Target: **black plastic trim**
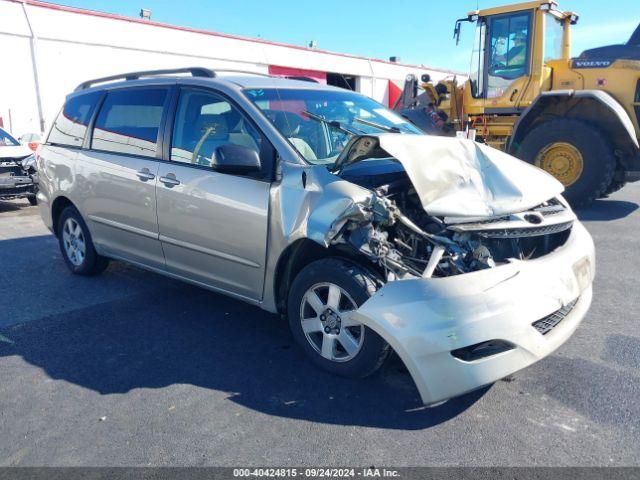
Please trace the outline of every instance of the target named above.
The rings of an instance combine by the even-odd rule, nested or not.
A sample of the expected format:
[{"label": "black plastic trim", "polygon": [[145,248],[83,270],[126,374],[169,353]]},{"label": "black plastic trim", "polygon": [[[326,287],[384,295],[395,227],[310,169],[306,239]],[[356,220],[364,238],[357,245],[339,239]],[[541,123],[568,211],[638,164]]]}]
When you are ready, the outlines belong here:
[{"label": "black plastic trim", "polygon": [[509,108],[511,107],[501,108],[491,108],[489,107],[484,110],[485,114],[509,115],[518,115],[524,111],[526,107],[517,107]]},{"label": "black plastic trim", "polygon": [[540,334],[545,335],[552,331],[552,330],[566,318],[577,304],[579,299],[578,297],[561,308],[541,319],[536,321],[531,324]]},{"label": "black plastic trim", "polygon": [[89,122],[87,126],[87,130],[81,148],[83,150],[90,149],[91,143],[93,139],[93,133],[95,122],[104,102],[108,92],[108,90],[105,90],[97,102]]},{"label": "black plastic trim", "polygon": [[498,339],[492,339],[492,340],[481,342],[470,346],[457,349],[450,351],[451,355],[460,360],[466,362],[471,362],[483,359],[489,357],[511,350],[515,348],[513,344],[507,341]]},{"label": "black plastic trim", "polygon": [[86,81],[80,84],[74,91],[78,91],[87,89],[96,84],[101,83],[118,80],[136,80],[142,77],[149,77],[174,74],[183,73],[189,73],[194,77],[215,78],[216,76],[215,72],[209,69],[201,67],[189,67],[185,68],[166,69],[143,71],[125,73],[121,74],[98,78]]}]

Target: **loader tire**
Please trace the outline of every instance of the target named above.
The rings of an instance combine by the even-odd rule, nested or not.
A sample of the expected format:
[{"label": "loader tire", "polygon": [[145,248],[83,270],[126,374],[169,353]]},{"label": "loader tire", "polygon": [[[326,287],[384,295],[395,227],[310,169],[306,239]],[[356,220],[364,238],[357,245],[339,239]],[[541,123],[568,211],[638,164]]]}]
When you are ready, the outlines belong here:
[{"label": "loader tire", "polygon": [[621,180],[616,180],[615,177],[607,188],[603,195],[603,197],[607,197],[609,195],[618,191],[623,188],[626,184],[628,182]]},{"label": "loader tire", "polygon": [[565,188],[564,196],[573,207],[586,207],[606,192],[612,182],[616,166],[616,160],[612,147],[602,133],[592,125],[582,121],[570,119],[558,119],[545,122],[533,129],[523,140],[518,151],[518,157],[545,170],[564,184]]}]

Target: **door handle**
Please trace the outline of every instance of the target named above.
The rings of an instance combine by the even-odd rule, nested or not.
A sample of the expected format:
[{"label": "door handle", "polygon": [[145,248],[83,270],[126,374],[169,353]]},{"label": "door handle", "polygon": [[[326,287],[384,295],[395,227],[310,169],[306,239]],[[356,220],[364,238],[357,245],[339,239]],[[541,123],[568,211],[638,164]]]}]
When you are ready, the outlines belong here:
[{"label": "door handle", "polygon": [[180,184],[180,181],[176,179],[175,174],[171,173],[169,173],[165,176],[161,176],[159,179],[164,185],[170,188],[172,187]]},{"label": "door handle", "polygon": [[135,173],[141,181],[153,180],[156,176],[150,172],[148,168],[145,167]]},{"label": "door handle", "polygon": [[514,90],[511,95],[509,101],[512,102],[513,102],[515,96],[518,92],[518,89],[514,89]]}]

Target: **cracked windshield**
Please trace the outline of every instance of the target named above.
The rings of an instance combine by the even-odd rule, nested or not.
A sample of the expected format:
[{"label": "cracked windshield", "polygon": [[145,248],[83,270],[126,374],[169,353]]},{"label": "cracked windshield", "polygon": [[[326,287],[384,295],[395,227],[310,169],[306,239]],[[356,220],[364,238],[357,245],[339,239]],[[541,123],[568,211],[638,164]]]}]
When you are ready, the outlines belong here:
[{"label": "cracked windshield", "polygon": [[394,133],[421,134],[421,132],[402,118],[378,103],[366,97],[346,91],[299,89],[250,89],[245,91],[248,97],[256,104],[279,131],[310,164],[333,164],[352,136],[365,134]]}]

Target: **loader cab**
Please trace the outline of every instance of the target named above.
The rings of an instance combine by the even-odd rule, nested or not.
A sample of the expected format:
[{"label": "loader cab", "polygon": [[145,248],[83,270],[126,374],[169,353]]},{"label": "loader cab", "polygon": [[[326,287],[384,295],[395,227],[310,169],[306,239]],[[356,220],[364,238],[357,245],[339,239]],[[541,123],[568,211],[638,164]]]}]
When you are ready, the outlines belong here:
[{"label": "loader cab", "polygon": [[496,98],[501,97],[513,82],[529,73],[529,64],[531,37],[531,15],[527,12],[514,14],[491,18],[489,31],[491,35],[489,38],[490,54],[488,59],[487,78],[485,93],[487,98]]},{"label": "loader cab", "polygon": [[455,34],[459,34],[460,29],[459,24],[463,21],[474,22],[476,26],[468,88],[465,88],[465,105],[469,114],[516,114],[530,104],[551,79],[551,69],[545,65],[547,61],[564,57],[564,45],[568,43],[569,34],[568,29],[570,22],[565,21],[567,15],[558,11],[554,1],[536,1],[519,4],[471,12],[457,23]]}]

